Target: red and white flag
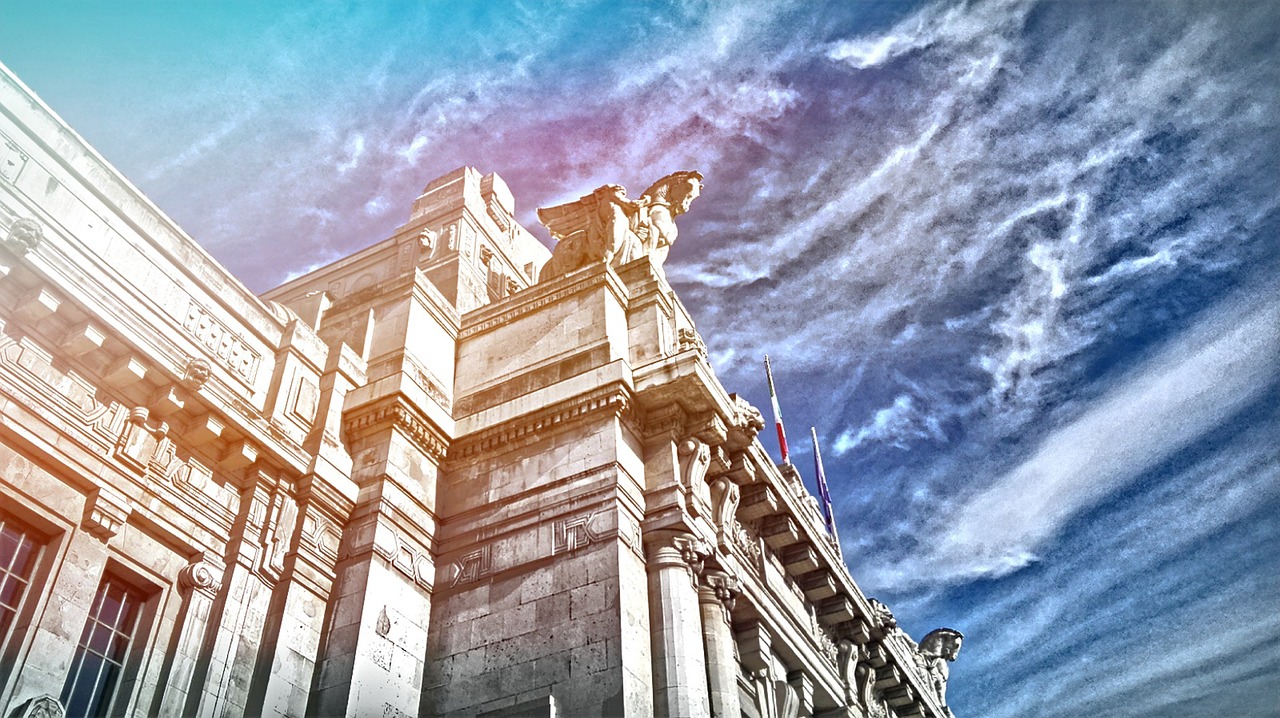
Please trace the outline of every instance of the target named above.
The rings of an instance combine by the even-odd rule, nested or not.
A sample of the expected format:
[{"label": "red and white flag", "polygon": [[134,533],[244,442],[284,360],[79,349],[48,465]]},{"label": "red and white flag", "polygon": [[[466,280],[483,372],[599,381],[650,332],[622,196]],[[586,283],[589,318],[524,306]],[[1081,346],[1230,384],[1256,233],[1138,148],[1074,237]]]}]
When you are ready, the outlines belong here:
[{"label": "red and white flag", "polygon": [[775,389],[768,355],[765,355],[765,364],[771,402],[781,454],[783,464],[790,464],[788,448],[779,405]]}]

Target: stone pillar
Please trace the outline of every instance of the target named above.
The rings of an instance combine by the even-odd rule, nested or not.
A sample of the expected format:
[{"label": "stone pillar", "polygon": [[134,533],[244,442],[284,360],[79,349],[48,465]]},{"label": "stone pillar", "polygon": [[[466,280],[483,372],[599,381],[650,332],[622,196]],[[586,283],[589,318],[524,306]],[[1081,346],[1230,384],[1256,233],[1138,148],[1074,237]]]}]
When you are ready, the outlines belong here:
[{"label": "stone pillar", "polygon": [[698,589],[701,611],[703,638],[706,651],[710,706],[712,718],[737,718],[741,712],[737,677],[739,672],[738,662],[734,654],[734,643],[729,612],[740,589],[738,579],[724,572],[715,570],[707,570],[703,577],[703,585]]},{"label": "stone pillar", "polygon": [[285,564],[284,574],[276,590],[264,635],[264,642],[270,647],[260,658],[249,703],[250,712],[266,716],[300,716],[305,712],[314,675],[326,607],[333,586],[337,544],[337,527],[343,524],[351,509],[350,503],[316,476],[310,475],[301,481],[302,517]]},{"label": "stone pillar", "polygon": [[692,535],[675,532],[660,532],[648,549],[649,590],[651,605],[651,631],[654,668],[654,711],[656,716],[671,718],[694,718],[708,715],[710,710],[706,676],[706,660],[701,633],[701,620],[695,581],[702,568],[702,559],[708,550]]},{"label": "stone pillar", "polygon": [[221,589],[221,580],[226,568],[216,558],[207,557],[189,565],[180,571],[178,578],[178,589],[185,598],[178,636],[170,661],[157,714],[162,718],[179,718],[185,714],[184,707],[193,688],[192,683],[200,657],[214,600]]},{"label": "stone pillar", "polygon": [[201,687],[188,695],[183,715],[206,717],[246,714],[249,689],[262,640],[262,633],[270,603],[272,582],[258,570],[266,552],[261,542],[261,533],[273,531],[269,516],[272,504],[270,479],[251,467],[248,486],[242,490],[240,510],[227,555],[227,570],[223,578],[224,589],[212,605],[210,613],[215,619],[209,622],[205,639],[205,648],[193,674],[191,685]]}]

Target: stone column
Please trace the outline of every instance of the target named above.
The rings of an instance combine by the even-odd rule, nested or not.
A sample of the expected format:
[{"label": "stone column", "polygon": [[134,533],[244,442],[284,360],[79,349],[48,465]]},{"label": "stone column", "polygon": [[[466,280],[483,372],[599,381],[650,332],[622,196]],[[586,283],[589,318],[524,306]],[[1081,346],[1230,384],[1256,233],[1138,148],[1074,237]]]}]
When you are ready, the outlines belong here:
[{"label": "stone column", "polygon": [[179,718],[185,714],[184,707],[192,687],[192,682],[204,643],[212,605],[221,587],[221,580],[226,568],[215,557],[206,557],[183,568],[178,574],[178,587],[185,600],[177,641],[173,651],[157,714],[163,718]]},{"label": "stone column", "polygon": [[711,713],[714,718],[737,718],[741,713],[737,676],[739,672],[738,663],[734,653],[734,643],[729,612],[740,589],[738,580],[730,574],[716,570],[707,570],[703,577],[703,584],[698,589],[701,611],[703,636],[707,660],[707,673]]},{"label": "stone column", "polygon": [[710,710],[706,676],[706,660],[701,634],[701,619],[695,586],[707,548],[693,536],[677,532],[660,532],[648,549],[649,590],[651,605],[651,631],[654,668],[654,711],[656,716],[671,718],[693,718],[708,715]]}]

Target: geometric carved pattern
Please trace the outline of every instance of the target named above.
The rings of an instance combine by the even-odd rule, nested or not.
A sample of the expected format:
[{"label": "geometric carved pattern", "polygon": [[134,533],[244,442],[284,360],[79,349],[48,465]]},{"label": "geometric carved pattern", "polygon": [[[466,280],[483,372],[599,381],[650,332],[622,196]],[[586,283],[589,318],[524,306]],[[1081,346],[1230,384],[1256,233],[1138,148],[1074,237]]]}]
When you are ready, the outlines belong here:
[{"label": "geometric carved pattern", "polygon": [[492,568],[491,548],[488,544],[478,549],[462,556],[453,564],[454,576],[451,586],[457,586],[476,581],[491,572]]},{"label": "geometric carved pattern", "polygon": [[588,545],[594,540],[601,538],[593,532],[590,525],[595,513],[589,513],[575,518],[558,520],[552,524],[552,555],[570,552]]}]

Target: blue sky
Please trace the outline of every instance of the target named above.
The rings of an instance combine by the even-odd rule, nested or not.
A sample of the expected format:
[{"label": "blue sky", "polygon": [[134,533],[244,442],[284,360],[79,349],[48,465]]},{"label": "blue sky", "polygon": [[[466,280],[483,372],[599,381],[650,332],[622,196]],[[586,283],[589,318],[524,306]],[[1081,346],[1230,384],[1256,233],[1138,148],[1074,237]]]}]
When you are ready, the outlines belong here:
[{"label": "blue sky", "polygon": [[518,218],[545,240],[532,212],[614,181],[637,192],[668,171],[697,168],[708,177],[667,263],[668,276],[695,317],[725,385],[768,407],[760,358],[770,353],[796,456],[805,455],[810,424],[820,433],[849,566],[868,594],[887,600],[915,637],[944,624],[967,634],[947,696],[958,716],[1280,716],[1280,204],[1280,6],[1270,2],[777,2],[400,4],[33,3],[0,1],[0,59],[254,291],[384,239],[428,180],[465,163],[504,175],[516,196]]}]

